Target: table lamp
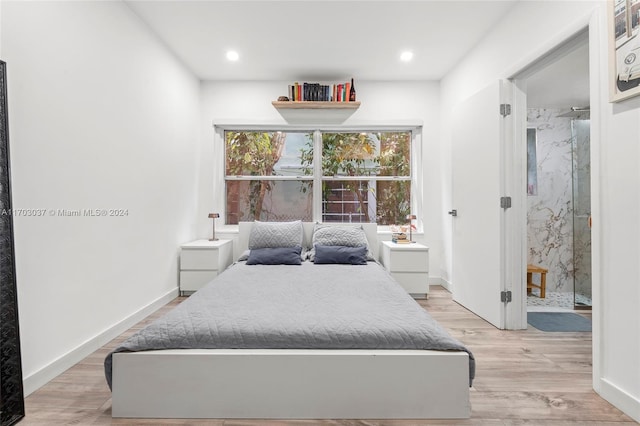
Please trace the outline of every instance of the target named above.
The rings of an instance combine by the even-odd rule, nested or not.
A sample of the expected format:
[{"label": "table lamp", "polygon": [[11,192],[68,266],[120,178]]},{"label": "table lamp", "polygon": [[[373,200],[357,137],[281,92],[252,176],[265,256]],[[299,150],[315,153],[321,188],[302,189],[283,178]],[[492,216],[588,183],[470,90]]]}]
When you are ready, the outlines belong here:
[{"label": "table lamp", "polygon": [[209,241],[216,241],[217,239],[215,235],[215,219],[220,217],[221,216],[217,213],[211,213],[207,216],[213,220],[213,231],[212,238],[209,239]]},{"label": "table lamp", "polygon": [[412,236],[412,230],[413,226],[412,221],[413,220],[417,218],[416,215],[412,214],[410,214],[406,216],[406,219],[409,220],[409,221],[410,241],[413,243]]}]

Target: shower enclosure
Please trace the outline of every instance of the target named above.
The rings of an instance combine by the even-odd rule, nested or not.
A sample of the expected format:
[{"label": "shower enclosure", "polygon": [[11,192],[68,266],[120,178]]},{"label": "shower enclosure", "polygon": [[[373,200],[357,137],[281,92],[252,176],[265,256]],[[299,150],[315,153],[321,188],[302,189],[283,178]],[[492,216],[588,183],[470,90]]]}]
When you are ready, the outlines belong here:
[{"label": "shower enclosure", "polygon": [[[538,291],[532,291],[527,298],[527,305],[533,309],[545,308],[574,309],[591,307],[591,230],[589,224],[591,202],[590,185],[590,119],[588,107],[573,107],[569,112],[554,108],[532,108],[528,110],[527,149],[527,263],[547,269],[546,282],[546,296],[541,298]],[[534,282],[539,282],[539,278],[534,276]]]},{"label": "shower enclosure", "polygon": [[591,237],[590,218],[591,208],[590,173],[590,129],[589,110],[578,113],[571,123],[572,137],[572,165],[573,219],[574,306],[576,309],[585,308],[590,308],[592,303],[591,256]]}]

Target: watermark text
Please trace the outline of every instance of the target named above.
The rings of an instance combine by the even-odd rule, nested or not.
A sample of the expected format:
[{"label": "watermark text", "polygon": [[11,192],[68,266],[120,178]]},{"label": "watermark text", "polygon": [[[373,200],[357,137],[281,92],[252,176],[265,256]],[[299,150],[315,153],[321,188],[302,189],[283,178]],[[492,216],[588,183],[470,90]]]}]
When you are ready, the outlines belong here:
[{"label": "watermark text", "polygon": [[129,209],[117,208],[118,209],[106,208],[94,208],[72,209],[50,208],[46,209],[36,208],[19,208],[17,209],[0,209],[0,216],[29,217],[124,217],[129,216]]}]

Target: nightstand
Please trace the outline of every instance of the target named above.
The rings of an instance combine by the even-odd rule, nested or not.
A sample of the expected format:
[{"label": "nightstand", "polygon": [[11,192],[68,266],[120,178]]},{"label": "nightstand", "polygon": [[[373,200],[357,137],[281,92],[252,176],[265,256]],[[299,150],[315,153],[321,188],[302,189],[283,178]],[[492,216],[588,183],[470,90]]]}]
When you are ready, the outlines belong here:
[{"label": "nightstand", "polygon": [[231,240],[225,240],[221,239],[215,241],[203,240],[199,240],[181,245],[180,266],[180,294],[183,295],[187,292],[195,292],[212,280],[232,263],[233,251],[233,245]]},{"label": "nightstand", "polygon": [[427,298],[429,291],[429,248],[419,243],[403,243],[399,244],[388,241],[383,241],[381,259],[382,263],[386,269],[399,284],[409,293],[413,295],[420,294]]}]

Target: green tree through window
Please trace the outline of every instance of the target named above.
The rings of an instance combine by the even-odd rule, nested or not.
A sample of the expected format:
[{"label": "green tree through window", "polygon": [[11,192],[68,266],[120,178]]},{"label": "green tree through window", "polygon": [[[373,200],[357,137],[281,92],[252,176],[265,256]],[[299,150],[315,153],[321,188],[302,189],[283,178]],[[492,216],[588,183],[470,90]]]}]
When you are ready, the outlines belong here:
[{"label": "green tree through window", "polygon": [[[321,220],[325,222],[376,222],[381,225],[406,223],[406,216],[411,212],[411,132],[360,132],[356,133],[318,132],[256,132],[226,131],[225,135],[226,153],[227,223],[236,223],[240,220]],[[322,218],[312,218],[314,185],[321,185],[321,192]],[[322,149],[320,153],[314,151],[314,137],[320,137]],[[319,176],[314,175],[314,161],[319,161],[321,172]]]}]

